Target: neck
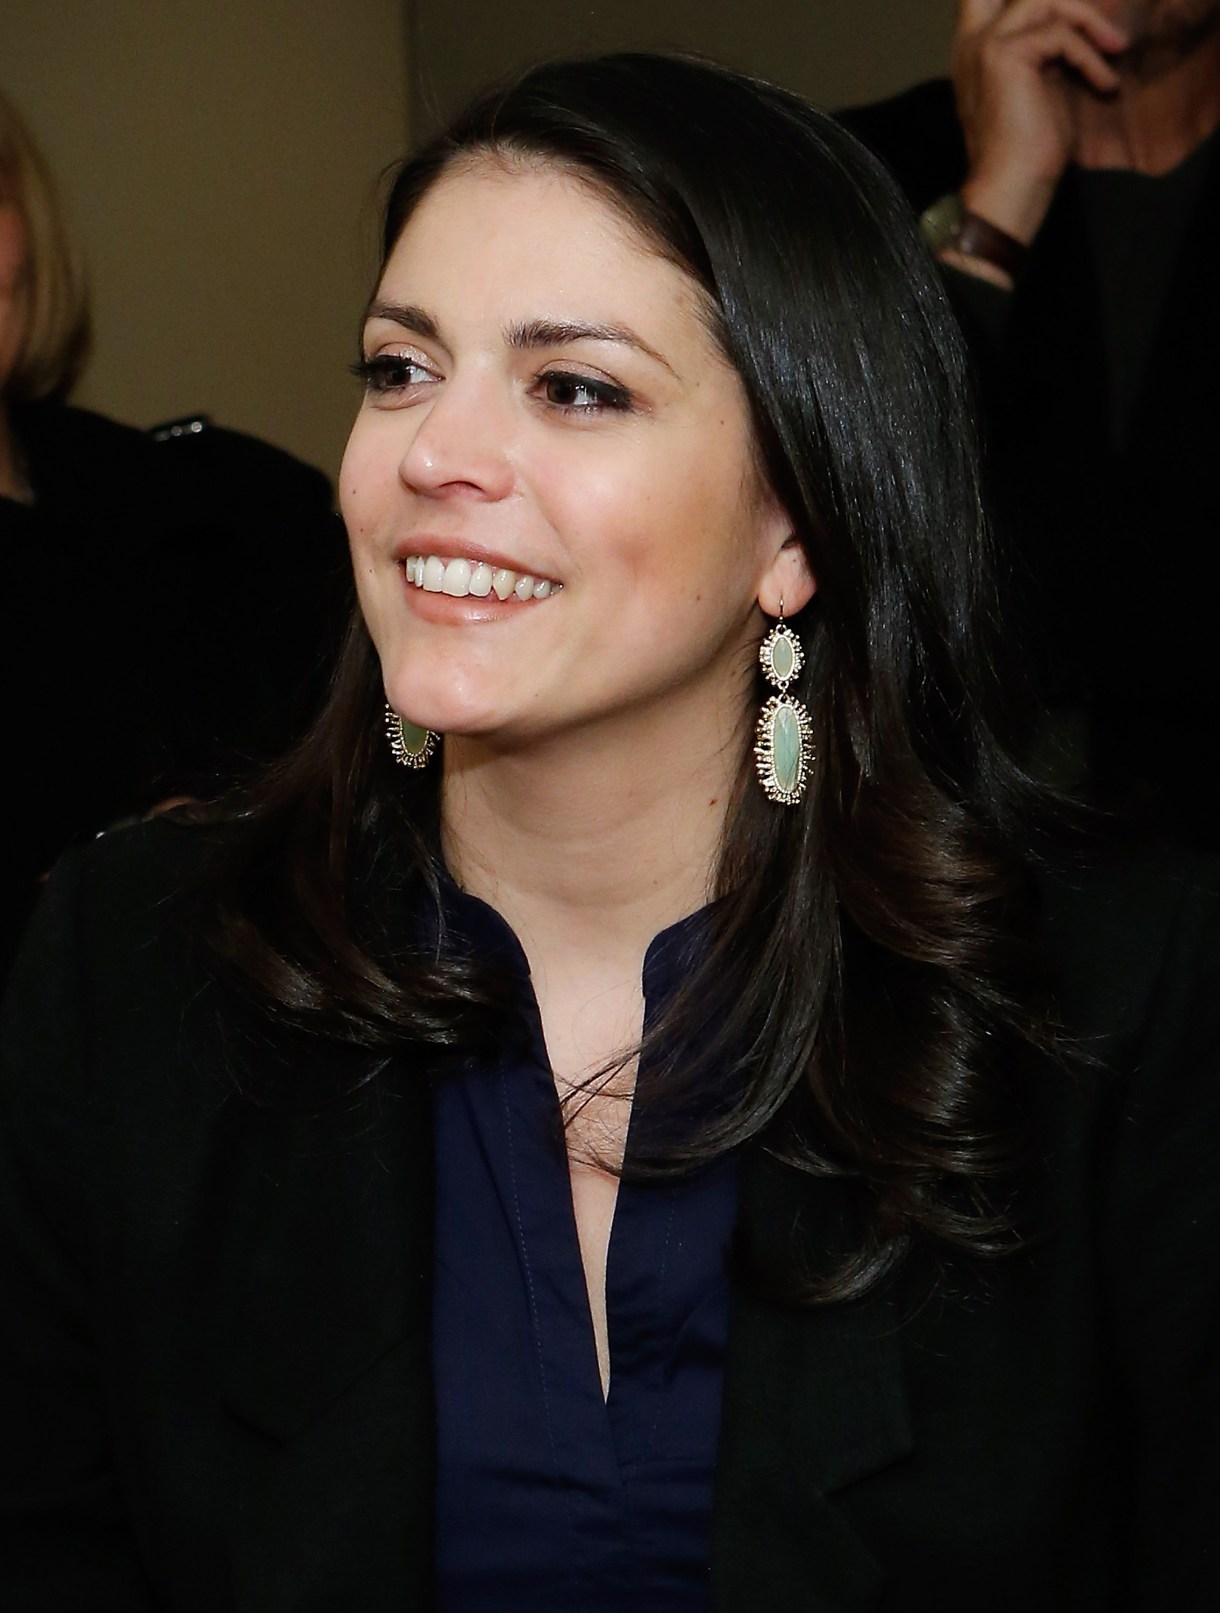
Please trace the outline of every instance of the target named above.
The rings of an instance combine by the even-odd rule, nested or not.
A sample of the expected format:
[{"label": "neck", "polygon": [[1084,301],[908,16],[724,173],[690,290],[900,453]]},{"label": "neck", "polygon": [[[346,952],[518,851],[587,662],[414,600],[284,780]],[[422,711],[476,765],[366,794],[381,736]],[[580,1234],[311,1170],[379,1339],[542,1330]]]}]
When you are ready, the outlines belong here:
[{"label": "neck", "polygon": [[533,968],[580,954],[631,972],[635,979],[648,944],[658,932],[702,906],[709,898],[727,810],[741,757],[741,701],[734,721],[700,722],[691,702],[674,695],[663,714],[620,716],[570,735],[501,753],[475,740],[447,737],[442,802],[443,839],[448,866],[464,888],[492,904],[517,932]]},{"label": "neck", "polygon": [[1116,95],[1104,99],[1082,88],[1077,92],[1074,160],[1084,168],[1124,168],[1151,175],[1165,174],[1184,160],[1220,125],[1220,26],[1211,23],[1203,36],[1177,44],[1151,42],[1133,49],[1119,64],[1121,83]]}]

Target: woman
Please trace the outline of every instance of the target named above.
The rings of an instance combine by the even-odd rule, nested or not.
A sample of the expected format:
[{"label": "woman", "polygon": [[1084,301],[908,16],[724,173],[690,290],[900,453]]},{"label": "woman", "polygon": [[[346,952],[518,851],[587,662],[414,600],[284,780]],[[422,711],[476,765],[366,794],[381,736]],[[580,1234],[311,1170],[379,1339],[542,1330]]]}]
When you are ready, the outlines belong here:
[{"label": "woman", "polygon": [[[359,365],[367,387],[340,479],[360,604],[326,710],[305,743],[240,811],[113,835],[54,879],[9,1005],[4,1185],[9,1271],[2,1559],[23,1608],[928,1608],[1211,1606],[1210,1506],[1191,1460],[1213,1436],[1216,1196],[1199,1163],[1216,1114],[1206,894],[1168,859],[1134,875],[1029,879],[1033,794],[998,735],[994,596],[957,340],[907,214],[879,169],[845,134],[786,93],[686,60],[630,55],[540,69],[476,106],[397,176]],[[1057,974],[1058,1030],[1040,976]]]},{"label": "woman", "polygon": [[0,95],[0,497],[25,502],[33,496],[27,457],[11,416],[13,407],[27,400],[64,397],[78,379],[88,353],[90,337],[89,311],[80,257],[62,213],[46,166],[14,108]]},{"label": "woman", "polygon": [[[88,355],[90,319],[80,258],[45,164],[21,119],[0,93],[0,542],[4,606],[0,639],[0,676],[10,693],[4,725],[9,752],[24,769],[21,788],[9,800],[10,831],[0,874],[0,978],[4,977],[44,876],[63,848],[175,790],[199,788],[220,766],[247,772],[249,756],[273,756],[301,732],[320,704],[326,670],[318,641],[339,639],[340,547],[326,478],[268,444],[197,421],[148,433],[67,403]],[[230,580],[237,563],[246,565],[245,587],[236,596]]]}]

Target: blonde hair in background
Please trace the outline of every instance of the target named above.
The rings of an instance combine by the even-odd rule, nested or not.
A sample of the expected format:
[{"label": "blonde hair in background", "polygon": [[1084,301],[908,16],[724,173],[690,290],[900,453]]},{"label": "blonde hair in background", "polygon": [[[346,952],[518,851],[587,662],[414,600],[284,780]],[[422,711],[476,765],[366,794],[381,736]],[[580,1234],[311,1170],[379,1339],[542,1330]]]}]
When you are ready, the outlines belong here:
[{"label": "blonde hair in background", "polygon": [[90,348],[91,322],[81,254],[61,207],[51,175],[26,126],[11,103],[0,92],[0,203],[15,204],[25,226],[26,259],[22,280],[25,326],[20,348],[5,389],[11,399],[62,398],[68,394],[82,372]]}]

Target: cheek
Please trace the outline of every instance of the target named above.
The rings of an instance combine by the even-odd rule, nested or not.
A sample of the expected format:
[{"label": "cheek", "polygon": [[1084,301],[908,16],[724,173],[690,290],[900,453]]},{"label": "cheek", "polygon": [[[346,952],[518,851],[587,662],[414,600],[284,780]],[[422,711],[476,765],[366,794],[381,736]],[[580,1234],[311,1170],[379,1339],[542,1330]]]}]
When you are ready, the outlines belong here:
[{"label": "cheek", "polygon": [[396,462],[391,461],[385,444],[358,423],[349,440],[340,469],[338,485],[340,509],[353,542],[375,523],[379,509],[396,480]]},{"label": "cheek", "polygon": [[706,472],[676,479],[676,485],[664,502],[657,504],[653,526],[658,530],[658,546],[664,568],[681,584],[686,595],[729,604],[753,590],[756,561],[757,506],[730,458],[719,461],[708,459]]},{"label": "cheek", "polygon": [[581,465],[576,473],[550,482],[549,516],[553,525],[574,535],[583,561],[617,566],[633,579],[667,585],[686,584],[705,570],[715,574],[733,552],[739,554],[744,501],[740,480],[717,459],[704,434],[693,445],[665,438],[646,458]]},{"label": "cheek", "polygon": [[396,607],[399,602],[388,573],[374,565],[367,552],[354,538],[351,544],[351,564],[357,604],[378,655],[387,655],[401,625]]}]

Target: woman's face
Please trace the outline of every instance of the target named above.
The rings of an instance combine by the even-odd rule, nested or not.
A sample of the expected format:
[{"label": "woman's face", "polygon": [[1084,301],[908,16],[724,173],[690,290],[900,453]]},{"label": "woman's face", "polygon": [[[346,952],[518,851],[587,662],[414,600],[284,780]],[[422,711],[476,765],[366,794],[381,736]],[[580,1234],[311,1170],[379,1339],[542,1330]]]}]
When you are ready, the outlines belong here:
[{"label": "woman's face", "polygon": [[19,355],[24,337],[26,318],[24,284],[27,244],[25,222],[17,205],[4,199],[3,182],[0,178],[0,398],[4,393],[11,373]]},{"label": "woman's face", "polygon": [[749,689],[752,646],[763,625],[757,602],[794,613],[813,590],[785,514],[759,480],[743,389],[703,323],[697,289],[686,274],[654,253],[614,208],[560,168],[511,164],[486,156],[446,173],[417,206],[388,261],[363,337],[370,382],[341,467],[341,501],[350,536],[359,597],[394,709],[425,727],[511,745],[656,710],[679,694],[718,707],[736,727]]}]

